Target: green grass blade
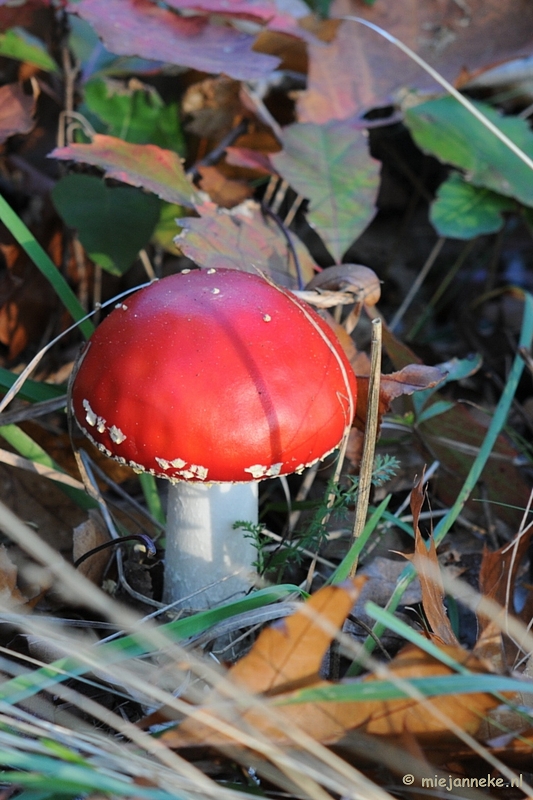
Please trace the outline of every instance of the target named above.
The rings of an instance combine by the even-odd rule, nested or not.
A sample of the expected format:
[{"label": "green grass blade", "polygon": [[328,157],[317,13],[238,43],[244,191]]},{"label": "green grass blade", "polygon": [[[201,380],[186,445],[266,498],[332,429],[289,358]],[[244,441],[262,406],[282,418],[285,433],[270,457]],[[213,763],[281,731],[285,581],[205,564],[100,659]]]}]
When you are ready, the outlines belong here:
[{"label": "green grass blade", "polygon": [[340,564],[328,580],[327,584],[336,584],[341,582],[348,577],[352,564],[357,561],[364,546],[382,518],[392,495],[388,495],[374,511],[366,523],[361,535],[357,538]]},{"label": "green grass blade", "polygon": [[[79,793],[100,791],[119,796],[146,798],[146,800],[186,800],[185,795],[181,798],[174,793],[170,794],[164,790],[147,788],[139,786],[126,778],[121,779],[118,774],[110,775],[95,766],[85,766],[69,763],[45,756],[4,747],[0,749],[0,764],[18,771],[1,773],[2,784],[22,785],[39,789],[45,787],[54,791],[54,797],[73,796]],[[21,773],[17,770],[28,770]]]},{"label": "green grass blade", "polygon": [[[427,697],[433,697],[447,695],[485,693],[498,694],[502,692],[523,693],[533,689],[533,685],[518,679],[500,675],[471,673],[408,679],[409,687]],[[367,701],[378,702],[403,698],[411,696],[406,690],[392,681],[384,680],[357,681],[303,689],[290,694],[289,698],[281,698],[274,704],[280,706],[304,703],[333,702],[363,702]]]},{"label": "green grass blade", "polygon": [[[74,293],[47,254],[30,231],[7,202],[4,197],[0,194],[0,219],[6,226],[14,237],[52,286],[60,299],[75,321],[79,320],[87,314],[78,301]],[[79,325],[83,334],[87,339],[92,333],[95,327],[88,319]]]}]

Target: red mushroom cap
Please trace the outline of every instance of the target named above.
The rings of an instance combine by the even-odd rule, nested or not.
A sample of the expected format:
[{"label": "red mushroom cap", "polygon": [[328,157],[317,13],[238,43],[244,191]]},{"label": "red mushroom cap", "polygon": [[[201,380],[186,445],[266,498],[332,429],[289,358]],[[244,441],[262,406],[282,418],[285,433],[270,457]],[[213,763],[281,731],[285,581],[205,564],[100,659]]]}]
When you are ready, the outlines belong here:
[{"label": "red mushroom cap", "polygon": [[230,269],[204,269],[175,274],[152,284],[119,303],[93,334],[82,356],[72,388],[71,407],[80,427],[102,452],[136,469],[174,480],[214,482],[243,482],[301,471],[335,449],[354,416],[357,379],[330,328],[311,308],[259,276]]}]

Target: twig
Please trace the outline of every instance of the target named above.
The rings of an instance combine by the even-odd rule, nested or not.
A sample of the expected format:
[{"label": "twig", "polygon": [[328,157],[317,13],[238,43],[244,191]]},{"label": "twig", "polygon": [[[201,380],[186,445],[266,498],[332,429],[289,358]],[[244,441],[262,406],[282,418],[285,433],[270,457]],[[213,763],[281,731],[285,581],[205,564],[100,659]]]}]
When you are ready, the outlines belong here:
[{"label": "twig", "polygon": [[[371,365],[368,392],[368,412],[359,480],[357,501],[351,545],[359,538],[364,527],[367,515],[373,469],[375,447],[378,425],[381,364],[382,330],[380,317],[372,320]],[[349,577],[354,577],[357,569],[357,558],[350,567]]]},{"label": "twig", "polygon": [[221,159],[224,154],[227,147],[232,145],[238,138],[246,133],[248,129],[248,121],[243,119],[232,129],[208,155],[194,164],[187,170],[187,174],[191,179],[195,180],[200,176],[199,168],[203,166],[213,166]]}]

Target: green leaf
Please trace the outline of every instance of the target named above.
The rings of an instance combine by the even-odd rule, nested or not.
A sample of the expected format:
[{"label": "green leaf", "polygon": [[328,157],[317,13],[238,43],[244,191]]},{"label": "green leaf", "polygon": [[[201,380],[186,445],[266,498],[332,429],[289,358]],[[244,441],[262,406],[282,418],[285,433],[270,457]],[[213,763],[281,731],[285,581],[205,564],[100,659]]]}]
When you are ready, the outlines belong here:
[{"label": "green leaf", "polygon": [[51,72],[58,72],[58,66],[48,53],[44,42],[38,38],[30,34],[22,28],[14,27],[0,35],[0,56],[6,57],[33,64],[43,70]]},{"label": "green leaf", "polygon": [[89,112],[96,115],[106,126],[105,133],[138,144],[153,144],[183,154],[185,150],[185,144],[179,121],[179,112],[177,103],[165,104],[159,94],[153,87],[136,82],[127,84],[121,81],[109,79],[92,79],[84,87],[85,105]]},{"label": "green leaf", "polygon": [[147,194],[131,187],[109,187],[97,176],[72,174],[60,179],[52,191],[52,199],[57,210],[68,226],[76,229],[80,240],[91,259],[113,275],[121,275],[129,268],[139,252],[148,242],[159,218],[160,208],[159,200],[152,194]]},{"label": "green leaf", "polygon": [[300,123],[285,128],[283,136],[283,151],[271,157],[275,167],[298,193],[309,200],[308,220],[316,229],[337,263],[341,261],[342,255],[366,227],[375,214],[375,203],[379,186],[380,164],[369,156],[367,138],[364,132],[349,121],[332,120],[326,124]]},{"label": "green leaf", "polygon": [[96,134],[91,144],[74,144],[52,150],[50,157],[94,165],[104,170],[106,176],[132,185],[141,187],[157,195],[168,202],[193,207],[200,198],[196,190],[185,174],[181,159],[175,152],[150,144],[141,145],[128,143],[116,137]]},{"label": "green leaf", "polygon": [[[533,176],[520,159],[499,140],[476,118],[453,97],[442,97],[419,105],[406,111],[405,121],[416,143],[426,152],[434,155],[443,162],[467,171],[469,184],[493,190],[497,193],[514,198],[527,205],[533,205]],[[529,156],[533,158],[533,134],[526,120],[515,117],[503,117],[488,104],[474,103],[479,110]]]},{"label": "green leaf", "polygon": [[450,176],[438,189],[436,199],[431,206],[430,219],[437,232],[442,236],[458,239],[471,239],[484,234],[494,233],[501,229],[504,223],[503,213],[514,209],[515,205],[512,200],[485,188],[477,187],[464,180],[459,173],[453,172]]}]

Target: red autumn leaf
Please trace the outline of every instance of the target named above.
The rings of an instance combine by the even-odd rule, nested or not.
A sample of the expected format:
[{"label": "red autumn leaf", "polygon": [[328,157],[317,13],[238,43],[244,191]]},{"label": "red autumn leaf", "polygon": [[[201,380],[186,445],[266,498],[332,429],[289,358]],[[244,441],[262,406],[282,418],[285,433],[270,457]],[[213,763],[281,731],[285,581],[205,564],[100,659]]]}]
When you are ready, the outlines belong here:
[{"label": "red autumn leaf", "polygon": [[22,134],[27,133],[33,128],[34,124],[33,114],[35,102],[33,96],[25,94],[21,87],[17,84],[8,84],[0,88],[0,142],[3,142],[11,136],[15,134]]},{"label": "red autumn leaf", "polygon": [[[232,268],[250,272],[262,271],[280,285],[291,287],[296,286],[296,272],[293,258],[284,235],[278,226],[271,220],[263,215],[258,204],[250,200],[229,212],[218,208],[212,203],[205,203],[197,208],[201,218],[181,218],[178,223],[184,228],[176,239],[176,244],[183,253],[203,267]],[[308,282],[314,273],[315,264],[305,247],[296,237],[291,236],[302,270],[304,282]]]},{"label": "red autumn leaf", "polygon": [[132,144],[115,137],[97,134],[91,144],[74,144],[53,150],[50,157],[90,164],[104,170],[106,176],[134,186],[139,186],[152,192],[168,202],[192,207],[196,199],[196,191],[185,175],[180,157],[176,153],[151,144],[143,145]]},{"label": "red autumn leaf", "polygon": [[168,5],[179,10],[186,8],[231,17],[244,18],[257,21],[264,24],[270,29],[298,36],[305,36],[306,32],[298,27],[298,19],[304,17],[310,13],[309,7],[301,0],[285,0],[281,2],[277,0],[167,0]]},{"label": "red autumn leaf", "polygon": [[232,77],[245,80],[263,77],[278,66],[279,59],[252,51],[254,37],[223,25],[211,25],[206,16],[183,17],[148,0],[80,0],[69,4],[68,10],[89,22],[109,50],[119,55],[138,56],[188,67],[209,73],[224,73]]},{"label": "red autumn leaf", "polygon": [[[529,0],[518,0],[512,3],[502,3],[497,0],[469,0],[468,4],[455,2],[429,3],[418,0],[404,0],[401,4],[379,0],[367,6],[358,0],[336,0],[331,10],[333,16],[353,15],[368,20],[396,37],[422,57],[444,77],[454,82],[464,69],[470,73],[506,59],[530,55],[533,38],[533,7]],[[353,21],[343,21],[337,35],[337,40],[328,46],[316,43],[310,46],[310,64],[308,88],[301,97],[298,106],[300,121],[323,122],[333,118],[344,119],[373,107],[387,105],[396,91],[405,86],[422,89],[436,89],[435,81],[405,54],[375,31]]]}]

